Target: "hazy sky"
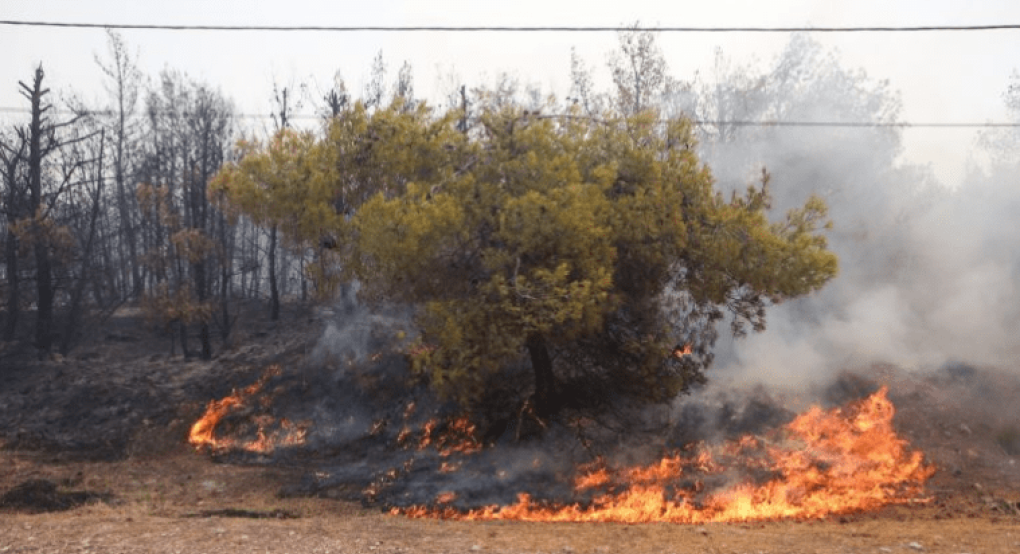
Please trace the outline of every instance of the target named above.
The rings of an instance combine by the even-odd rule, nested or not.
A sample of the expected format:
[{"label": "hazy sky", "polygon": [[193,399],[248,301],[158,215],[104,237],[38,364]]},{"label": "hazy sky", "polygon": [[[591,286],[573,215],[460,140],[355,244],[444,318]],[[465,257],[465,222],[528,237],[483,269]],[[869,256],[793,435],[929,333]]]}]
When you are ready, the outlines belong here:
[{"label": "hazy sky", "polygon": [[[194,0],[154,1],[130,0],[2,0],[0,19],[68,22],[225,25],[551,25],[556,26],[641,24],[669,26],[904,26],[1020,23],[1020,3],[1015,0],[898,0],[839,2],[828,0],[590,1],[484,1]],[[439,75],[455,72],[466,84],[489,82],[504,70],[563,96],[568,85],[570,47],[576,47],[605,86],[609,83],[603,60],[617,42],[614,33],[298,33],[125,30],[120,33],[138,57],[143,71],[154,78],[163,67],[175,68],[221,88],[244,113],[263,113],[269,109],[273,81],[289,86],[309,82],[314,90],[327,88],[338,70],[354,93],[360,93],[375,53],[382,50],[392,78],[404,59],[413,65],[417,95],[438,99],[443,92]],[[814,34],[823,45],[837,49],[845,66],[864,69],[872,79],[886,79],[902,93],[904,122],[1004,121],[1002,98],[1012,71],[1020,65],[1020,30],[980,32]],[[0,107],[25,107],[25,101],[17,94],[17,80],[28,80],[36,63],[43,62],[49,86],[58,92],[77,91],[87,102],[101,97],[101,74],[92,58],[106,53],[106,36],[102,30],[0,26]],[[690,79],[696,70],[709,71],[717,48],[738,64],[769,64],[789,38],[784,34],[666,34],[658,39],[676,78]],[[919,129],[905,131],[906,158],[913,162],[931,163],[941,180],[953,185],[963,170],[976,133],[969,129]],[[0,121],[17,119],[18,115],[0,113]]]}]

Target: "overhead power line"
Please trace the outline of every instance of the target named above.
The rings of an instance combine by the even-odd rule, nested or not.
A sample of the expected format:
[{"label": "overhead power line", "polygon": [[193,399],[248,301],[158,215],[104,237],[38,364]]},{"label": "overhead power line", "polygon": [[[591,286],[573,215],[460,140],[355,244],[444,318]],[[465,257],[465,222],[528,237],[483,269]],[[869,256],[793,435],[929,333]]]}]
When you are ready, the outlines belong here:
[{"label": "overhead power line", "polygon": [[[696,119],[691,122],[696,125],[707,126],[802,127],[845,128],[1020,128],[1020,122],[858,122],[836,121],[794,121],[772,120],[708,120]],[[231,116],[240,119],[272,119],[274,114],[240,113]],[[0,113],[30,114],[30,108],[14,107],[0,107]],[[310,120],[321,119],[322,115],[310,114],[292,114],[287,117],[294,120]],[[198,116],[185,112],[176,114],[162,113],[158,115],[190,119]],[[89,110],[84,115],[109,116],[115,112],[104,110]],[[81,112],[65,110],[56,110],[48,113],[56,115],[80,115]]]},{"label": "overhead power line", "polygon": [[720,121],[706,120],[694,120],[693,123],[699,125],[730,126],[794,127],[882,127],[905,128],[965,128],[1020,127],[1020,123],[996,122],[920,122],[916,123],[906,122],[836,122],[814,121],[762,121],[724,120]]},{"label": "overhead power line", "polygon": [[804,32],[837,33],[881,32],[927,32],[1020,30],[1020,24],[964,25],[900,26],[813,27],[809,26],[779,27],[690,27],[668,26],[446,26],[423,25],[419,26],[344,26],[298,25],[294,26],[274,25],[198,25],[96,23],[0,20],[0,25],[35,27],[185,31],[261,31],[284,32],[608,32],[631,31],[701,33],[781,33]]},{"label": "overhead power line", "polygon": [[[108,110],[87,110],[83,111],[61,110],[47,111],[47,115],[75,115],[106,116],[115,115],[116,112]],[[271,119],[276,116],[272,114],[246,113],[236,113],[229,116],[233,118],[244,119]],[[191,119],[200,117],[188,112],[168,113],[162,112],[157,114],[164,117]],[[31,108],[15,107],[0,107],[0,113],[14,113],[27,114],[31,113]],[[320,119],[321,116],[313,114],[288,114],[288,119]],[[145,116],[149,113],[147,112],[139,112],[139,116]]]}]

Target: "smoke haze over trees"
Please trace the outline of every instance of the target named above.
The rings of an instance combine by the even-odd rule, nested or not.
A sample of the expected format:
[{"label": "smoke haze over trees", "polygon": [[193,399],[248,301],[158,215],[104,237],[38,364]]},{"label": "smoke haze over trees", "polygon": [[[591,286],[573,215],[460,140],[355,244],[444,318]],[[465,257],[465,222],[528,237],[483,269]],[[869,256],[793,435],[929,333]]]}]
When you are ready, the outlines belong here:
[{"label": "smoke haze over trees", "polygon": [[[953,360],[1000,365],[1016,357],[1020,342],[1013,331],[1020,319],[1020,254],[1016,237],[1018,189],[1008,184],[1016,181],[1016,167],[1000,157],[983,168],[974,165],[963,186],[949,191],[937,183],[928,168],[900,162],[902,132],[894,127],[852,128],[741,127],[705,129],[702,135],[705,160],[713,167],[722,187],[741,187],[760,166],[767,166],[775,178],[774,196],[779,210],[795,205],[809,194],[820,194],[829,205],[834,227],[829,235],[831,247],[840,257],[841,276],[815,296],[793,301],[773,310],[770,330],[724,348],[719,365],[736,367],[744,377],[784,382],[827,378],[833,370],[884,361],[914,368],[930,367]],[[735,65],[720,54],[713,79],[701,83],[695,110],[703,119],[897,122],[900,109],[899,97],[886,83],[873,81],[860,71],[843,68],[835,55],[803,35],[794,37],[769,69],[761,73]],[[1015,152],[1018,144],[1010,131],[986,135],[983,151]],[[1015,88],[1005,99],[1015,98]]]},{"label": "smoke haze over trees", "polygon": [[[96,71],[103,74],[107,94],[93,104],[44,92],[75,84],[49,82],[43,61],[38,74],[21,76],[26,108],[38,116],[10,117],[0,125],[0,236],[4,252],[0,267],[0,326],[5,352],[34,347],[41,355],[72,352],[93,322],[123,305],[140,303],[167,338],[168,349],[207,358],[229,339],[235,302],[258,298],[271,311],[271,297],[303,298],[306,286],[323,295],[334,289],[336,261],[345,239],[326,230],[386,183],[353,173],[348,188],[321,192],[335,209],[307,227],[271,222],[268,212],[298,205],[266,205],[267,216],[229,209],[208,187],[222,164],[245,157],[245,146],[277,140],[235,112],[227,91],[168,68],[159,75],[143,75],[130,45],[111,33],[108,51],[98,57]],[[958,358],[991,365],[1012,359],[1020,352],[1015,330],[1020,322],[1020,192],[1016,184],[1018,138],[1012,132],[986,133],[977,147],[988,163],[976,166],[957,191],[939,187],[929,169],[901,162],[902,132],[894,127],[793,127],[701,125],[689,145],[712,170],[718,191],[744,191],[769,171],[774,221],[816,193],[829,205],[829,246],[840,258],[840,275],[819,293],[770,308],[768,329],[731,342],[722,321],[716,363],[722,374],[781,380],[810,378],[849,365],[881,360],[920,367]],[[441,104],[459,110],[461,131],[471,130],[488,111],[511,108],[553,115],[572,111],[599,118],[612,108],[629,115],[651,107],[667,118],[682,115],[705,121],[762,121],[897,122],[901,106],[896,92],[843,63],[804,34],[792,37],[784,52],[763,71],[718,54],[716,64],[693,76],[672,76],[653,35],[623,32],[617,52],[607,60],[613,87],[597,90],[591,69],[603,61],[575,58],[562,72],[572,87],[566,99],[551,99],[524,76],[497,74],[484,83],[450,74]],[[359,101],[373,114],[398,97],[406,114],[418,109],[420,100],[411,65],[389,65],[381,53],[365,63],[372,76],[364,91],[351,93],[339,77],[328,91],[282,89],[308,102],[325,120],[347,112]],[[286,100],[273,106],[267,93],[267,108],[278,114],[284,144],[326,135],[318,121],[285,124]],[[1003,98],[1020,122],[1019,77]],[[281,176],[301,168],[281,166]]]}]

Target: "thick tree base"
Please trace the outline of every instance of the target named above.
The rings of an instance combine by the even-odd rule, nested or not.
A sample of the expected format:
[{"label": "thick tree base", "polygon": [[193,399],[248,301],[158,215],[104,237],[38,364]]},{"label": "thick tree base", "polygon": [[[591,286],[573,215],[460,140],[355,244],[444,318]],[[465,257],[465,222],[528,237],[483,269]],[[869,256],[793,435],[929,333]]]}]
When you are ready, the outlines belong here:
[{"label": "thick tree base", "polygon": [[531,411],[535,417],[541,420],[545,420],[559,411],[561,407],[559,387],[553,373],[551,359],[545,339],[542,335],[534,333],[528,336],[526,344],[530,356],[535,378],[535,391],[529,402]]}]

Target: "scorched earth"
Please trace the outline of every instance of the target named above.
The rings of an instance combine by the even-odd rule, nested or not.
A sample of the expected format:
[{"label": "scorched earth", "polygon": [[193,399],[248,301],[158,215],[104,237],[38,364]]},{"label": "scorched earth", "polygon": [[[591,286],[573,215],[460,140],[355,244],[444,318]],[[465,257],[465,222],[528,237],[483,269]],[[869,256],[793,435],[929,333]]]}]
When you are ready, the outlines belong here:
[{"label": "scorched earth", "polygon": [[[311,348],[317,322],[311,317],[305,328],[251,327],[248,341],[210,363],[198,363],[152,354],[164,347],[139,332],[133,341],[107,340],[81,359],[28,362],[4,371],[5,388],[0,393],[0,503],[0,552],[788,552],[1020,552],[1020,480],[1017,406],[1020,384],[1007,369],[956,366],[920,373],[884,366],[856,368],[855,379],[888,387],[867,401],[838,409],[838,420],[832,410],[809,411],[788,423],[785,431],[697,453],[677,452],[655,464],[624,466],[604,460],[579,470],[572,485],[587,494],[581,507],[526,504],[473,512],[448,507],[441,497],[423,507],[398,507],[349,499],[360,492],[338,486],[295,497],[322,467],[321,461],[294,455],[273,458],[215,454],[187,443],[188,432],[212,404],[259,382],[268,367],[294,365]],[[760,506],[777,506],[780,498],[808,510],[779,521],[707,522],[728,508],[714,508],[715,496],[699,496],[697,478],[685,482],[680,475],[712,477],[740,448],[756,454],[742,460],[787,460],[809,479],[838,479],[797,485],[795,494],[783,489],[774,478],[792,473],[772,467],[757,474],[756,489],[724,488],[718,494],[745,494]],[[815,494],[841,496],[839,491],[893,496],[889,504],[868,499],[861,507],[814,518]],[[622,524],[611,513],[649,491],[664,502],[645,510],[663,519],[693,523]],[[303,439],[301,421],[292,422],[289,434],[251,408],[237,418],[273,426],[268,437],[294,441]],[[899,473],[895,484],[845,488],[840,479],[860,479],[879,466]],[[510,514],[558,519],[568,512],[585,523],[508,521]],[[879,459],[858,456],[852,467],[830,458],[835,451],[878,453]],[[112,320],[111,338],[134,328],[128,314]],[[855,430],[858,443],[843,444],[835,428]],[[407,439],[412,455],[421,446],[421,428]],[[876,431],[897,433],[881,440],[891,450],[875,449]],[[803,428],[808,421],[825,428],[819,433]],[[489,521],[460,521],[473,514]],[[808,446],[812,433],[822,446]],[[699,508],[676,516],[675,510]]]}]

